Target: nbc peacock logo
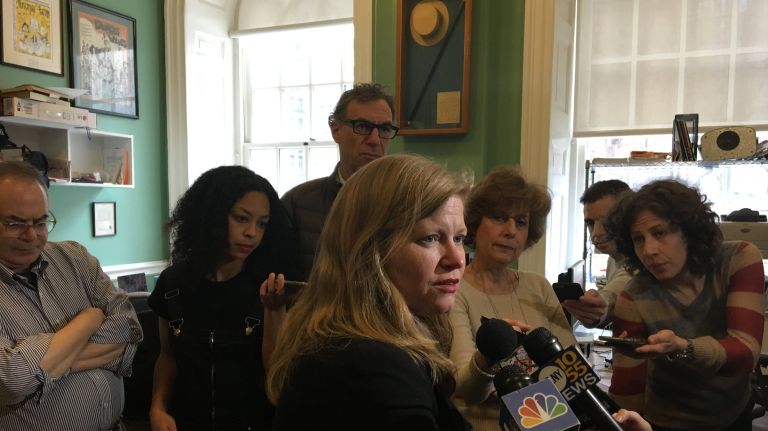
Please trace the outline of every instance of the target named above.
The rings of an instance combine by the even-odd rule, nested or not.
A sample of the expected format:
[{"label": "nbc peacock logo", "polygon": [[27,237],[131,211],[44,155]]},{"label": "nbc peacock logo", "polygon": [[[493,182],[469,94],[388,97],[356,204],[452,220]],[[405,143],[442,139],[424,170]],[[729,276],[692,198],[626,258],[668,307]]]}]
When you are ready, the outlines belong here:
[{"label": "nbc peacock logo", "polygon": [[535,427],[567,413],[568,407],[555,396],[541,393],[537,393],[523,399],[523,404],[517,409],[521,417],[521,425],[527,429]]}]

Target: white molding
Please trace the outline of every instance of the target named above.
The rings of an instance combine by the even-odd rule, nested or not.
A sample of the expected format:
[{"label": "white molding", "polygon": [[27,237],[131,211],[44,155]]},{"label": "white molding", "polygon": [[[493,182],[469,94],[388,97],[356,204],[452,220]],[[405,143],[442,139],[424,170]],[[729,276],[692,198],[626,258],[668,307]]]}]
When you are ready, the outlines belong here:
[{"label": "white molding", "polygon": [[165,0],[165,41],[166,113],[168,192],[168,198],[169,208],[173,208],[177,199],[188,187],[187,119],[186,93],[185,16],[185,0]]},{"label": "white molding", "polygon": [[354,0],[353,5],[354,48],[354,82],[358,83],[371,82],[373,78],[373,4],[371,0]]},{"label": "white molding", "polygon": [[169,264],[169,262],[165,260],[160,261],[154,261],[105,266],[102,267],[103,271],[113,280],[120,276],[138,273],[144,273],[148,275],[160,274]]},{"label": "white molding", "polygon": [[[552,78],[552,62],[554,34],[554,0],[525,1],[525,31],[524,38],[521,131],[521,147],[520,162],[522,171],[529,181],[541,184],[547,184],[550,137],[550,109]],[[536,245],[521,255],[518,264],[519,269],[545,274],[546,240],[544,236]]]}]

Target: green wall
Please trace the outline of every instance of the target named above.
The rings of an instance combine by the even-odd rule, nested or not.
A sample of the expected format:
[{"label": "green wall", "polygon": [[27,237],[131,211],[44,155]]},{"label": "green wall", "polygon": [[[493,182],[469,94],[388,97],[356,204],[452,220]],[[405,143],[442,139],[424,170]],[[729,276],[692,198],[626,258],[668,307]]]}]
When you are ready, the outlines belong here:
[{"label": "green wall", "polygon": [[[88,0],[92,3],[136,19],[139,113],[140,118],[136,120],[100,114],[98,118],[98,129],[107,131],[134,135],[134,189],[123,189],[55,186],[50,189],[50,205],[59,222],[49,237],[50,241],[74,240],[83,244],[105,265],[133,263],[166,259],[168,254],[167,238],[162,226],[168,215],[165,87],[163,2],[156,0],[134,0],[129,2],[102,0]],[[0,89],[28,83],[46,86],[70,86],[68,36],[68,1],[62,0],[64,36],[64,61],[65,75],[60,77],[0,64]],[[117,236],[94,238],[91,233],[91,204],[95,201],[117,201]]]},{"label": "green wall", "polygon": [[[467,134],[448,137],[433,136],[419,137],[410,136],[397,138],[391,143],[390,152],[409,152],[422,154],[446,164],[451,169],[470,168],[478,179],[498,164],[519,164],[522,93],[522,78],[524,19],[524,0],[474,0],[473,4],[471,77],[470,88],[470,130]],[[387,86],[393,94],[395,89],[396,21],[397,2],[392,0],[375,0],[374,11],[374,26],[373,81]]]}]

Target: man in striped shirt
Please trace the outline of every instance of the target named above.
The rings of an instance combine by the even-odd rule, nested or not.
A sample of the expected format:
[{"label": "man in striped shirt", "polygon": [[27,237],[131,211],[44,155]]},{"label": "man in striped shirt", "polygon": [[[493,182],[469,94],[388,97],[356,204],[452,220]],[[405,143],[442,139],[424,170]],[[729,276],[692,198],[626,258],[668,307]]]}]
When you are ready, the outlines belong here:
[{"label": "man in striped shirt", "polygon": [[48,196],[41,176],[32,166],[22,162],[0,162],[0,430],[104,430],[117,429],[124,402],[122,378],[130,373],[132,359],[142,334],[136,315],[124,292],[115,289],[95,258],[76,242],[47,243],[48,232],[56,224],[48,208]]}]

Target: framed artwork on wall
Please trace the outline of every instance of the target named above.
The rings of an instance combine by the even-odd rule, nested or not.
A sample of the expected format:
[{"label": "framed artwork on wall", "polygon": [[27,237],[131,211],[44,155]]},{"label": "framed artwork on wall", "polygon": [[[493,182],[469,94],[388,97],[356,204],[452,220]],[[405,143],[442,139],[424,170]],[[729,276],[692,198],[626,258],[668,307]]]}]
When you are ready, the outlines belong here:
[{"label": "framed artwork on wall", "polygon": [[396,94],[396,116],[401,135],[442,135],[466,133],[469,129],[469,94],[471,47],[472,0],[398,0],[397,17]]},{"label": "framed artwork on wall", "polygon": [[74,99],[74,105],[95,112],[132,118],[139,118],[138,105],[136,33],[136,22],[133,18],[78,0],[70,0],[70,41],[72,88],[87,90],[85,94]]},{"label": "framed artwork on wall", "polygon": [[116,202],[92,202],[93,237],[113,236],[116,235]]},{"label": "framed artwork on wall", "polygon": [[61,0],[2,0],[0,11],[2,33],[0,35],[2,42],[2,63],[8,65],[24,68],[56,75],[63,77],[62,33]]}]

